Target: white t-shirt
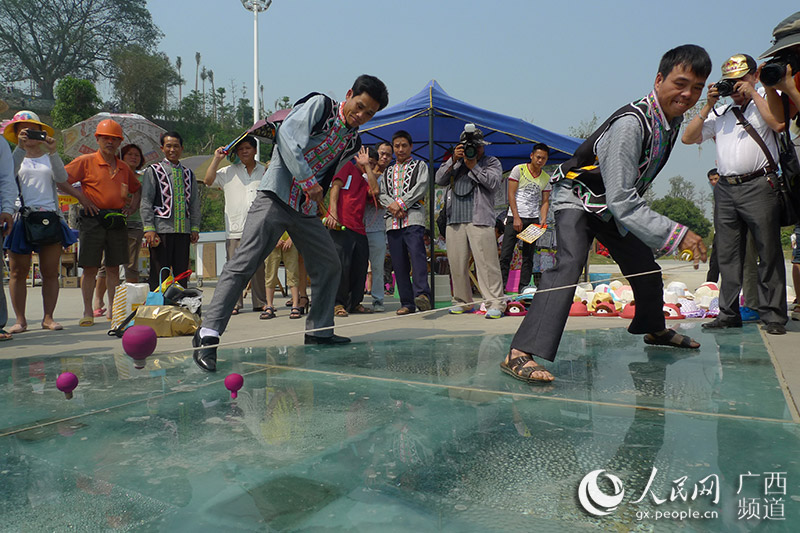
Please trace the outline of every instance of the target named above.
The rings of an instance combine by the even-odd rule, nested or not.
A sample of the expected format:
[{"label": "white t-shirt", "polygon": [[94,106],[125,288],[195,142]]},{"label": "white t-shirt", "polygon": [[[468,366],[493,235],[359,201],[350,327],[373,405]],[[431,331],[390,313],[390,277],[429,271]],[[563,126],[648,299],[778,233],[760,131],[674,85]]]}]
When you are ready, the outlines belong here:
[{"label": "white t-shirt", "polygon": [[18,174],[21,196],[26,207],[38,210],[57,211],[55,200],[55,185],[51,163],[48,155],[43,155],[37,158],[25,157],[20,166]]},{"label": "white t-shirt", "polygon": [[227,239],[241,239],[247,213],[256,196],[259,185],[266,169],[265,165],[257,162],[253,172],[249,175],[243,163],[238,163],[218,170],[212,187],[222,189],[225,197],[225,230]]},{"label": "white t-shirt", "polygon": [[[508,177],[509,181],[518,181],[518,188],[515,196],[516,200],[518,213],[521,218],[540,218],[542,193],[551,191],[550,176],[546,172],[542,171],[539,176],[534,178],[528,169],[527,164],[523,163],[514,167]],[[512,216],[513,213],[509,205],[507,216]]]},{"label": "white t-shirt", "polygon": [[[703,141],[708,139],[715,138],[718,170],[721,176],[729,176],[749,174],[757,171],[767,166],[768,162],[764,152],[742,126],[738,124],[738,120],[731,109],[732,105],[715,108],[716,113],[712,111],[704,122],[702,131]],[[761,137],[773,156],[774,161],[778,163],[778,149],[775,135],[763,119],[754,102],[750,101],[746,106],[743,115]],[[759,94],[764,94],[764,90],[760,87]]]}]

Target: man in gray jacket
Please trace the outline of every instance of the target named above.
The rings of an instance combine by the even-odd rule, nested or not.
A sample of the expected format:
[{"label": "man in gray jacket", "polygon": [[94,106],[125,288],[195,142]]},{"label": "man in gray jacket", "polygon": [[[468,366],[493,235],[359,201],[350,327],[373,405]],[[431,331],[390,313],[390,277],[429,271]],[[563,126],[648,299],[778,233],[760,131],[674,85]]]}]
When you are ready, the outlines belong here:
[{"label": "man in gray jacket", "polygon": [[561,165],[554,175],[553,209],[555,213],[557,242],[556,267],[545,272],[533,299],[531,307],[512,341],[510,350],[501,366],[502,370],[517,379],[528,382],[550,382],[555,378],[549,371],[535,362],[533,355],[553,362],[565,327],[576,284],[583,268],[589,247],[595,237],[602,241],[631,284],[636,304],[635,315],[628,328],[629,333],[643,334],[646,344],[696,349],[701,345],[692,339],[666,327],[663,311],[663,281],[654,255],[691,251],[697,268],[700,260],[706,261],[706,250],[701,238],[685,226],[651,210],[642,196],[667,161],[672,147],[677,140],[683,116],[699,99],[711,69],[711,61],[706,51],[697,45],[683,45],[668,51],[661,59],[653,89],[647,96],[616,111],[577,149],[573,158]]},{"label": "man in gray jacket", "polygon": [[502,277],[494,228],[495,224],[494,197],[502,181],[502,166],[498,158],[485,156],[485,141],[482,132],[468,124],[453,152],[453,156],[439,168],[435,178],[437,185],[450,185],[446,207],[448,224],[446,233],[447,253],[453,284],[453,304],[463,304],[461,308],[451,310],[452,315],[472,311],[472,289],[469,276],[469,259],[471,254],[474,259],[479,289],[484,299],[492,299],[487,305],[486,319],[502,318],[504,310]]},{"label": "man in gray jacket", "polygon": [[305,344],[345,344],[351,339],[333,334],[333,307],[341,271],[341,266],[329,233],[316,216],[316,205],[321,202],[334,174],[358,151],[361,145],[358,128],[388,104],[388,92],[384,84],[375,76],[363,75],[358,77],[342,102],[336,102],[323,94],[313,93],[297,103],[278,129],[273,156],[261,182],[257,195],[248,212],[240,244],[231,260],[226,263],[210,305],[204,311],[203,323],[193,340],[195,362],[201,369],[212,372],[216,370],[217,345],[241,293],[259,266],[274,248],[283,233],[287,232],[303,257],[311,279],[314,302],[306,320],[306,328],[314,331],[304,337]]}]

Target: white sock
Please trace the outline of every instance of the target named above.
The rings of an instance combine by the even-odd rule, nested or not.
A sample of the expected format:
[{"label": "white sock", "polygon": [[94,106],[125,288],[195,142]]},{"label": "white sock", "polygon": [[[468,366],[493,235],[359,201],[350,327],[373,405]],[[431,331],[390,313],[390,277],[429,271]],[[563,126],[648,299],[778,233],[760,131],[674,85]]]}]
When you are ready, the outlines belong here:
[{"label": "white sock", "polygon": [[220,337],[220,335],[218,331],[208,328],[202,327],[200,330],[199,335],[201,339],[207,337]]}]

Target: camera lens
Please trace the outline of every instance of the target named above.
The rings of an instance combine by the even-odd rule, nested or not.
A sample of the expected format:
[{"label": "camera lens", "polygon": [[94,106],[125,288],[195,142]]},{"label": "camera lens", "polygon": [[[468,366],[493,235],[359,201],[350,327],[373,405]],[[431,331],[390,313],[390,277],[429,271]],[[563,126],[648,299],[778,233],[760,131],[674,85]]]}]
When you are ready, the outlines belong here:
[{"label": "camera lens", "polygon": [[764,86],[775,86],[786,74],[786,62],[778,59],[774,59],[764,64],[761,71],[760,80]]},{"label": "camera lens", "polygon": [[734,83],[730,80],[721,80],[715,84],[718,91],[719,97],[724,97],[732,95],[735,91],[734,90]]}]

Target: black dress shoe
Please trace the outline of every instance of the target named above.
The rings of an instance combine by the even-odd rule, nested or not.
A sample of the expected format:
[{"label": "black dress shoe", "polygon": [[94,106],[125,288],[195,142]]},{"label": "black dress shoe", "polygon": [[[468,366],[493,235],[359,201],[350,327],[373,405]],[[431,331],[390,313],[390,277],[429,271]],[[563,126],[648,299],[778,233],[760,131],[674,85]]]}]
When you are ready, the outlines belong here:
[{"label": "black dress shoe", "polygon": [[351,339],[343,336],[334,335],[327,337],[322,337],[310,335],[306,334],[304,340],[304,344],[309,345],[331,345],[351,343]]},{"label": "black dress shoe", "polygon": [[193,337],[192,344],[194,348],[209,346],[209,347],[193,351],[193,358],[196,364],[202,369],[209,372],[216,372],[217,347],[215,346],[219,344],[219,337],[200,337],[199,328]]},{"label": "black dress shoe", "polygon": [[771,322],[766,324],[763,328],[768,334],[777,335],[781,335],[786,334],[786,330],[783,324],[775,322]]},{"label": "black dress shoe", "polygon": [[742,327],[741,321],[734,321],[724,320],[717,318],[712,321],[703,323],[700,326],[704,329],[715,329],[738,328]]}]

